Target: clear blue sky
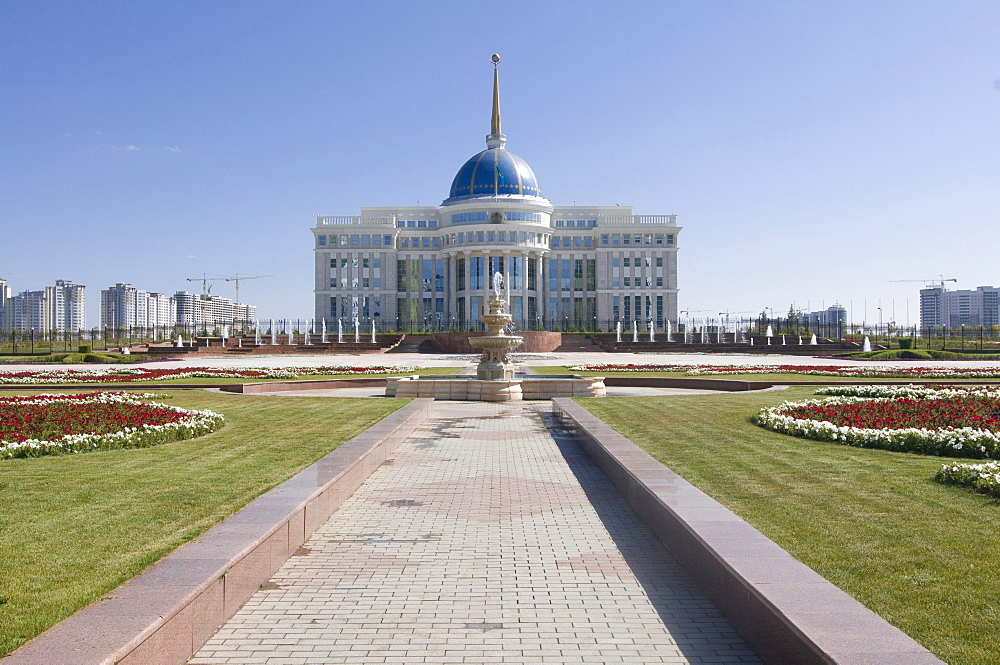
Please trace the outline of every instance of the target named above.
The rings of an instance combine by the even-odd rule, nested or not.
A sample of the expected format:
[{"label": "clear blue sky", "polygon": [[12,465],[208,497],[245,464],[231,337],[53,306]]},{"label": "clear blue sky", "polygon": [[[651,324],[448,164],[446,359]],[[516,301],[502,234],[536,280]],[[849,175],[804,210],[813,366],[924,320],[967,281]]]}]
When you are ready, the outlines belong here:
[{"label": "clear blue sky", "polygon": [[[261,318],[312,316],[313,259],[310,229],[317,215],[351,215],[361,206],[440,204],[460,164],[483,147],[489,124],[492,52],[500,52],[503,114],[509,148],[532,164],[545,195],[555,204],[632,204],[640,214],[677,214],[680,226],[680,309],[736,312],[853,303],[853,319],[877,320],[880,300],[885,320],[916,319],[919,284],[890,282],[945,275],[957,289],[1000,283],[1000,3],[990,2],[420,2],[151,2],[6,0],[0,4],[0,272],[16,292],[67,279],[88,285],[88,324],[98,324],[99,290],[121,280],[155,292],[199,288],[184,279],[202,274],[275,276],[243,283],[240,299],[258,305]],[[232,284],[220,282],[212,293],[232,297]]]}]

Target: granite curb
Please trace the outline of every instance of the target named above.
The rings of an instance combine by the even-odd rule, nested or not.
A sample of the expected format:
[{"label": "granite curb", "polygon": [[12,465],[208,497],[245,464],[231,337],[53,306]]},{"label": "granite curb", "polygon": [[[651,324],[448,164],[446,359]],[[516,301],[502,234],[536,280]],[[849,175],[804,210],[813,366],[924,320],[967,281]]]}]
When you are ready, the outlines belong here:
[{"label": "granite curb", "polygon": [[1,661],[6,665],[90,665],[103,664],[142,665],[169,665],[185,663],[197,650],[310,536],[431,413],[433,399],[415,399],[275,488],[249,503],[246,507],[168,555],[137,576],[35,638]]},{"label": "granite curb", "polygon": [[729,510],[706,495],[568,397],[552,399],[554,415],[577,437],[581,445],[612,481],[639,516],[668,547],[764,662],[770,665],[927,665],[942,662],[925,648],[809,568]]}]

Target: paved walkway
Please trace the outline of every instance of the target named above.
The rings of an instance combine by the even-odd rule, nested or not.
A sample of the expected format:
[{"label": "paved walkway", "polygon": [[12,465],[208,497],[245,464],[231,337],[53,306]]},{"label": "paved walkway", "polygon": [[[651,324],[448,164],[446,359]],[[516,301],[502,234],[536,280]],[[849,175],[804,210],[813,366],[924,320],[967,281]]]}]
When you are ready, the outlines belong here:
[{"label": "paved walkway", "polygon": [[354,495],[192,659],[190,664],[328,663],[755,663],[759,661],[571,438],[548,424],[548,403],[435,402],[435,414]]}]

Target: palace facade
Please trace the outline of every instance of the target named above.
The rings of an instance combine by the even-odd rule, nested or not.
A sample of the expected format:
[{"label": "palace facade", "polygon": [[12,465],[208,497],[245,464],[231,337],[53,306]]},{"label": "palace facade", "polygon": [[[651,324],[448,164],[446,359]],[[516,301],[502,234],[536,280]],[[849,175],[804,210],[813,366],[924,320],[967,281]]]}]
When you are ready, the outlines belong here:
[{"label": "palace facade", "polygon": [[501,129],[498,74],[495,67],[491,132],[486,138],[487,147],[462,165],[452,183],[449,195],[439,206],[397,207],[362,207],[358,216],[319,216],[313,230],[315,261],[315,307],[316,319],[373,322],[380,328],[405,331],[477,328],[496,273],[501,273],[514,324],[518,329],[573,330],[611,329],[619,320],[627,327],[636,319],[645,327],[651,320],[658,330],[677,322],[677,256],[679,231],[675,215],[635,215],[630,206],[556,206],[544,197],[534,172],[524,159],[508,150]]}]

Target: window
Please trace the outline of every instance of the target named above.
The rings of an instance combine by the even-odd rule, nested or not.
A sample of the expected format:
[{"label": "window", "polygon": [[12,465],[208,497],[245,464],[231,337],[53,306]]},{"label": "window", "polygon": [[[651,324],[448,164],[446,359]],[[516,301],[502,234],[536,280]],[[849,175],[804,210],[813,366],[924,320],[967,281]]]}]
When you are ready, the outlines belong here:
[{"label": "window", "polygon": [[392,244],[391,241],[391,236],[386,234],[383,238],[384,242],[384,245],[388,246]]},{"label": "window", "polygon": [[336,258],[332,258],[331,260],[330,258],[330,268],[336,269],[337,265],[337,260]]},{"label": "window", "polygon": [[376,268],[380,268],[380,258],[378,257],[374,257],[373,260],[373,267]]},{"label": "window", "polygon": [[619,235],[616,234],[612,235],[612,244],[613,246],[617,246],[621,244],[621,236]]},{"label": "window", "polygon": [[405,248],[409,247],[409,238],[405,237],[404,236],[401,240],[401,247]]},{"label": "window", "polygon": [[631,244],[631,236],[629,235],[624,235],[623,238],[624,244],[627,245]]},{"label": "window", "polygon": [[370,259],[366,257],[362,259],[362,267],[365,268],[369,268],[370,266]]},{"label": "window", "polygon": [[649,268],[650,266],[651,268],[651,260],[649,257],[645,257],[644,259],[645,267]]},{"label": "window", "polygon": [[555,226],[558,227],[563,227],[565,224],[566,223],[562,220],[556,220],[555,222]]},{"label": "window", "polygon": [[417,227],[420,228],[427,228],[427,221],[425,220],[418,220],[417,223]]},{"label": "window", "polygon": [[652,235],[648,234],[644,236],[644,244],[648,245],[652,244]]},{"label": "window", "polygon": [[370,246],[371,242],[370,243],[371,237],[372,236],[366,235],[365,235],[361,237],[361,245],[364,246]]},{"label": "window", "polygon": [[624,280],[624,286],[626,287],[630,287],[631,285],[631,278],[629,277],[625,277]]},{"label": "window", "polygon": [[458,234],[458,241],[461,245],[465,243],[465,233],[463,232]]},{"label": "window", "polygon": [[370,281],[368,277],[363,277],[362,280],[362,287],[366,289],[370,287]]},{"label": "window", "polygon": [[584,238],[584,246],[588,248],[592,247],[592,238],[588,236]]},{"label": "window", "polygon": [[352,268],[357,268],[358,266],[358,258],[356,257],[352,257],[351,262]]},{"label": "window", "polygon": [[574,236],[573,239],[573,246],[576,247],[581,247],[582,245],[582,238],[578,236]]},{"label": "window", "polygon": [[624,267],[629,268],[627,267],[631,267],[631,257],[625,257],[624,260]]},{"label": "window", "polygon": [[658,287],[662,287],[663,285],[663,277],[657,277],[656,280],[656,286]]},{"label": "window", "polygon": [[663,256],[656,257],[656,264],[655,262],[656,267],[662,267],[663,265],[663,258]]},{"label": "window", "polygon": [[616,256],[612,257],[612,267],[615,268],[619,268],[620,266],[620,257]]},{"label": "window", "polygon": [[601,244],[602,246],[606,246],[608,245],[610,240],[610,236],[606,234],[602,234],[601,237]]},{"label": "window", "polygon": [[655,236],[655,244],[658,245],[662,245],[663,243],[663,234],[659,234]]},{"label": "window", "polygon": [[425,249],[430,247],[430,240],[427,236],[422,239],[422,245]]},{"label": "window", "polygon": [[519,232],[518,238],[520,243],[525,243],[526,241],[526,233],[524,232]]},{"label": "window", "polygon": [[477,242],[481,243],[484,242],[484,232],[480,231],[478,232],[477,233]]},{"label": "window", "polygon": [[441,246],[439,237],[434,237],[433,240],[433,247],[439,247]]},{"label": "window", "polygon": [[318,244],[321,246],[325,246],[327,237],[325,235],[321,235],[319,236],[318,237]]},{"label": "window", "polygon": [[377,246],[381,245],[381,243],[382,237],[378,235],[372,237],[373,245]]},{"label": "window", "polygon": [[672,234],[668,234],[667,237],[667,245],[673,245],[674,243],[674,235]]},{"label": "window", "polygon": [[351,245],[353,246],[357,246],[359,245],[360,237],[357,235],[352,235],[351,238]]},{"label": "window", "polygon": [[345,258],[341,258],[340,260],[340,264],[341,268],[346,268],[347,264],[347,259]]},{"label": "window", "polygon": [[374,277],[373,280],[373,285],[374,289],[380,289],[381,287],[381,278],[379,277]]},{"label": "window", "polygon": [[495,232],[491,231],[487,233],[487,241],[490,242],[495,242]]},{"label": "window", "polygon": [[341,235],[340,238],[340,243],[338,243],[342,246],[344,246],[348,245],[348,236],[346,235]]},{"label": "window", "polygon": [[635,235],[634,238],[634,244],[640,244],[642,239],[643,238],[639,235]]}]

